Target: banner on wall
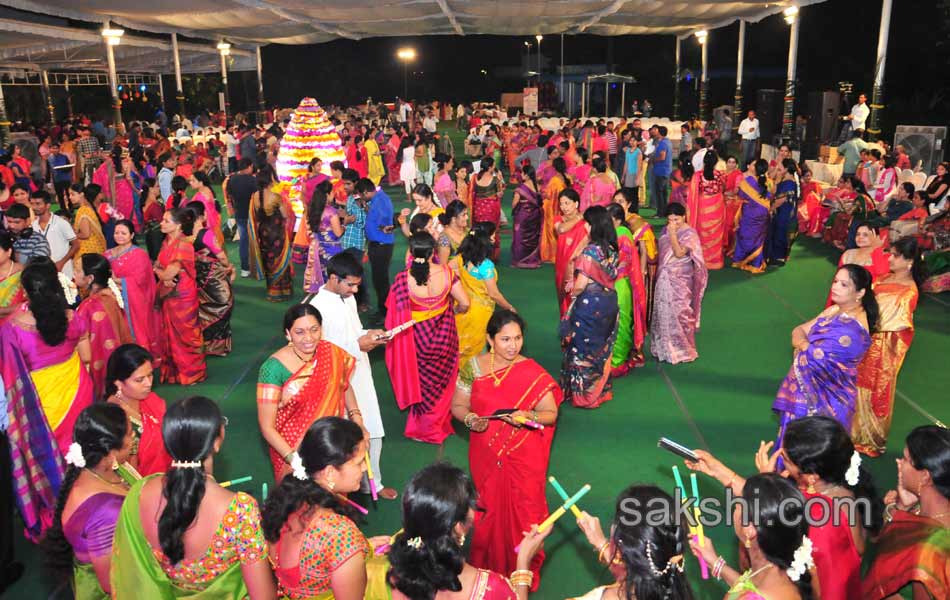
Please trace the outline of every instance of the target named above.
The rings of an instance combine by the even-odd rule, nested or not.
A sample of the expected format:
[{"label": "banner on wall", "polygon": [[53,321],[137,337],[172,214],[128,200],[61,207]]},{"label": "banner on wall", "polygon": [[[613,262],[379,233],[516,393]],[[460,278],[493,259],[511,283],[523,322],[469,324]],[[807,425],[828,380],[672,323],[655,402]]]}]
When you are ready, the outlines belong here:
[{"label": "banner on wall", "polygon": [[523,95],[523,112],[527,115],[533,115],[538,113],[538,88],[524,88]]}]

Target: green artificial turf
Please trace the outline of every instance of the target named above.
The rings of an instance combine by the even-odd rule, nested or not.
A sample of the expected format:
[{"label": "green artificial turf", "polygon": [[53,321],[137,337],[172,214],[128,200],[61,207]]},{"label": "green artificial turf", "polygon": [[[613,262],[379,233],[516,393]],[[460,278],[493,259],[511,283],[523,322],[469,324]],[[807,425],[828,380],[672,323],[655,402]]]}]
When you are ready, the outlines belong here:
[{"label": "green artificial turf", "polygon": [[[730,268],[711,272],[697,340],[699,357],[695,363],[673,366],[652,362],[614,383],[614,400],[593,411],[562,406],[549,469],[569,491],[588,483],[593,487],[580,506],[600,518],[607,529],[617,494],[632,482],[653,483],[672,492],[671,466],[680,461],[657,447],[657,439],[664,435],[691,447],[705,447],[742,474],[754,472],[753,456],[760,440],[774,440],[777,423],[769,408],[791,362],[790,330],[816,315],[823,308],[837,253],[813,239],[798,239],[788,266],[756,277]],[[273,483],[265,447],[257,426],[255,385],[260,362],[284,343],[280,317],[289,305],[265,302],[263,283],[239,278],[235,284],[236,304],[233,318],[234,350],[227,358],[208,358],[208,381],[192,387],[158,385],[156,392],[169,402],[198,393],[217,399],[230,421],[227,438],[214,468],[219,481],[252,474],[254,481],[234,487],[260,497],[261,483]],[[945,369],[950,298],[923,296],[916,313],[916,336],[901,373],[888,454],[866,462],[882,490],[895,486],[895,461],[908,431],[929,421],[914,405],[946,423],[950,416],[938,390],[950,388],[950,370]],[[498,286],[529,323],[524,354],[537,360],[557,378],[561,354],[557,333],[557,311],[551,265],[533,271],[509,268],[510,229],[503,232]],[[372,353],[373,371],[386,430],[381,466],[386,485],[401,489],[415,471],[439,458],[467,466],[467,436],[462,425],[442,448],[411,441],[402,436],[406,416],[395,405],[381,349]],[[596,563],[595,554],[569,515],[558,522],[546,544],[547,554],[540,589],[533,597],[552,600],[581,595],[593,587],[610,582],[609,574]],[[38,550],[21,538],[17,543],[17,557],[28,565],[24,579],[4,596],[11,598],[44,598],[57,587],[43,571]],[[399,502],[381,501],[375,507],[367,496],[356,500],[372,508],[362,528],[367,535],[391,534],[400,528]],[[686,566],[697,599],[722,599],[726,587],[717,581],[702,581],[691,556]],[[723,526],[706,532],[723,555],[735,565],[736,541],[731,530]],[[718,483],[700,475],[700,496],[721,498],[723,490]],[[398,238],[391,272],[399,270],[406,240]],[[397,210],[406,205],[402,188],[387,188]],[[449,131],[460,153],[463,138],[453,129]],[[231,260],[237,262],[237,244],[228,244]],[[549,489],[548,500],[552,510],[559,498]],[[510,188],[503,203],[510,217]],[[302,271],[298,268],[298,299]],[[68,597],[62,587],[56,597]]]}]

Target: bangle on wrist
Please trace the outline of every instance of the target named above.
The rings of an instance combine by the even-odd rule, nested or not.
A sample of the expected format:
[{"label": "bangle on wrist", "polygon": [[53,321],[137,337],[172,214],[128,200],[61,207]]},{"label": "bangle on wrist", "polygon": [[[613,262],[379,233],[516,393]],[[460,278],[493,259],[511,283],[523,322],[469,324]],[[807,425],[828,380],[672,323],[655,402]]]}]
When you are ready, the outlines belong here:
[{"label": "bangle on wrist", "polygon": [[479,418],[477,414],[473,412],[468,412],[463,419],[463,423],[469,430],[473,429],[474,422]]},{"label": "bangle on wrist", "polygon": [[530,587],[533,582],[534,575],[532,571],[520,569],[512,572],[509,578],[510,583],[514,586],[525,586]]},{"label": "bangle on wrist", "polygon": [[609,539],[602,543],[597,551],[598,562],[602,564],[608,564],[607,558],[606,558],[605,554],[609,547]]}]

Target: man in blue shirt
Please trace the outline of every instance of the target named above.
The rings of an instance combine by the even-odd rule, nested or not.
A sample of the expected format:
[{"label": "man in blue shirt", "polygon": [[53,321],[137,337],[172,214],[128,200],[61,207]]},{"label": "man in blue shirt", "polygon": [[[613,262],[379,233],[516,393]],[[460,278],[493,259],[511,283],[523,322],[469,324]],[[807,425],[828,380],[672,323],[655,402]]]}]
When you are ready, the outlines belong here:
[{"label": "man in blue shirt", "polygon": [[378,189],[369,178],[362,178],[356,183],[355,190],[358,197],[369,206],[366,218],[365,231],[368,242],[368,257],[372,272],[372,281],[376,292],[377,300],[378,318],[383,319],[386,314],[386,302],[390,287],[389,270],[393,252],[394,237],[393,212],[392,201],[382,189]]},{"label": "man in blue shirt", "polygon": [[69,201],[69,196],[68,191],[72,181],[72,168],[65,166],[70,164],[70,158],[60,152],[60,145],[54,142],[50,147],[50,154],[47,159],[51,176],[59,206],[71,214],[73,209]]},{"label": "man in blue shirt", "polygon": [[[343,222],[345,229],[341,241],[343,252],[349,253],[355,257],[358,263],[362,263],[366,245],[366,222],[368,206],[361,196],[355,192],[355,187],[360,178],[358,173],[352,169],[344,169],[342,176],[343,188],[347,195],[347,200]],[[367,310],[366,286],[362,279],[355,296],[359,309],[362,313]]]},{"label": "man in blue shirt", "polygon": [[654,143],[654,151],[650,160],[652,168],[650,173],[649,190],[652,200],[651,204],[655,207],[658,216],[665,216],[670,193],[669,182],[672,170],[672,144],[666,137],[668,130],[663,126],[652,126],[649,131]]}]

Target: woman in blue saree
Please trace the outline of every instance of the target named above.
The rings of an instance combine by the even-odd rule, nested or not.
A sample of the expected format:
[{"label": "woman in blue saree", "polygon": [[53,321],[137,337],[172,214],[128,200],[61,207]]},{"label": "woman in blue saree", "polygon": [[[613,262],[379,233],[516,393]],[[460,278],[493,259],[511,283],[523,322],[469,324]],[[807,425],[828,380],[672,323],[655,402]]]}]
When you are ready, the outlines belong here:
[{"label": "woman in blue saree", "polygon": [[782,161],[783,177],[776,186],[766,252],[767,263],[771,265],[784,266],[788,258],[792,244],[798,233],[797,206],[800,194],[797,179],[797,166],[793,159],[786,159]]},{"label": "woman in blue saree", "polygon": [[838,270],[833,281],[831,295],[833,304],[814,319],[795,328],[792,333],[792,344],[795,349],[792,365],[778,392],[772,408],[780,415],[780,429],[776,446],[781,446],[787,425],[792,420],[808,416],[820,415],[834,418],[850,431],[857,395],[857,367],[871,343],[870,333],[876,325],[879,312],[877,302],[871,287],[872,275],[863,267],[847,263]]},{"label": "woman in blue saree", "polygon": [[574,276],[570,305],[560,324],[563,355],[561,374],[561,386],[569,400],[577,407],[594,408],[611,399],[612,393],[609,381],[610,365],[618,318],[618,302],[615,287],[619,266],[619,257],[616,231],[605,207],[595,206],[585,211],[584,218],[589,227],[589,243],[574,261]]},{"label": "woman in blue saree", "polygon": [[732,266],[753,273],[762,273],[765,269],[765,257],[764,248],[769,225],[769,213],[771,206],[767,185],[768,162],[760,158],[751,164],[744,178],[738,185],[738,196],[741,202]]}]

